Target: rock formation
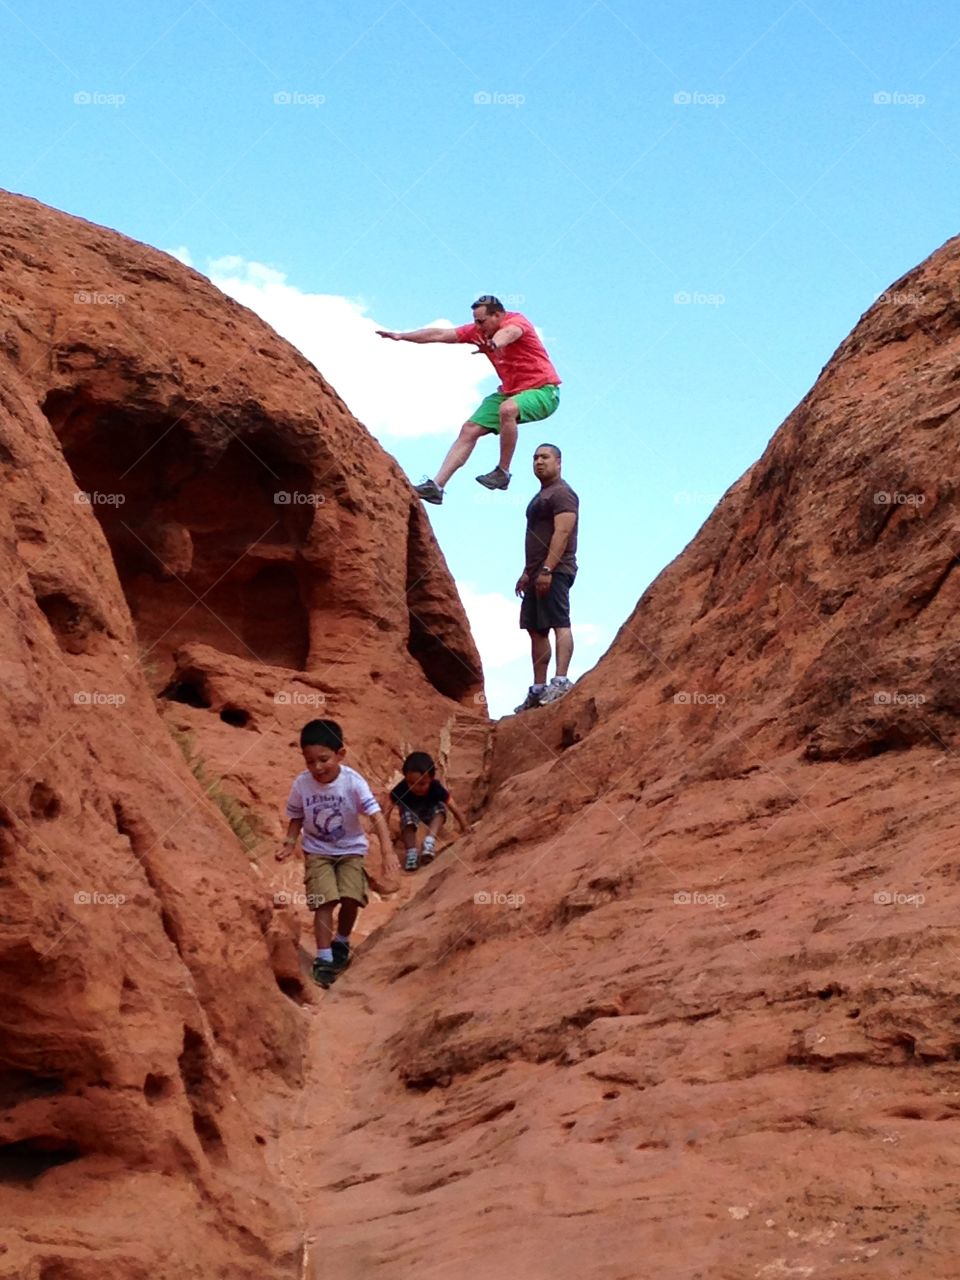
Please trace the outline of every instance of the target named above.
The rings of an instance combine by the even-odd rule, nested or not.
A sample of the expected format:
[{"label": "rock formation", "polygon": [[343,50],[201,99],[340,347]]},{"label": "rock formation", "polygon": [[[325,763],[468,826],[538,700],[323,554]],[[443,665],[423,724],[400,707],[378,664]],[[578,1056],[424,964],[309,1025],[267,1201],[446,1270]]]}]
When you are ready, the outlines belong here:
[{"label": "rock formation", "polygon": [[751,470],[729,491],[691,545],[644,594],[607,655],[563,702],[497,725],[485,814],[323,1005],[338,1041],[324,1050],[323,1069],[349,1081],[328,1161],[300,1163],[298,1179],[317,1258],[315,1275],[617,1280],[871,1276],[871,1280],[956,1275],[960,1165],[951,1137],[960,1118],[956,809],[960,699],[960,508],[960,238],[893,286],[866,314]]},{"label": "rock formation", "polygon": [[[296,734],[304,720],[327,713],[343,721],[354,756],[380,785],[390,779],[414,725],[433,742],[478,719],[479,662],[457,595],[419,504],[402,475],[314,369],[253,315],[168,256],[20,197],[0,195],[0,566],[0,704],[4,723],[0,799],[0,1276],[5,1280],[300,1276],[303,1229],[272,1148],[301,1105],[307,991],[292,942],[303,909],[284,910],[272,856],[280,809],[299,759]],[[258,838],[249,853],[231,828]]]},{"label": "rock formation", "polygon": [[[778,1280],[785,1277],[953,1280],[960,1164],[949,1138],[960,1108],[955,796],[960,679],[957,479],[960,389],[960,240],[952,241],[872,306],[758,461],[641,600],[602,663],[556,706],[502,721],[485,752],[476,654],[426,521],[400,477],[315,372],[246,312],[161,255],[23,200],[3,198],[0,240],[0,467],[3,471],[1,689],[7,724],[0,831],[4,910],[0,928],[0,1280],[197,1277],[463,1280]],[[299,974],[293,914],[271,909],[276,880],[260,853],[245,854],[223,816],[268,823],[295,763],[295,727],[318,707],[343,718],[364,768],[385,779],[414,724],[477,781],[478,821],[427,873],[404,884],[405,906],[370,909],[381,926],[337,985],[314,1003]]]}]

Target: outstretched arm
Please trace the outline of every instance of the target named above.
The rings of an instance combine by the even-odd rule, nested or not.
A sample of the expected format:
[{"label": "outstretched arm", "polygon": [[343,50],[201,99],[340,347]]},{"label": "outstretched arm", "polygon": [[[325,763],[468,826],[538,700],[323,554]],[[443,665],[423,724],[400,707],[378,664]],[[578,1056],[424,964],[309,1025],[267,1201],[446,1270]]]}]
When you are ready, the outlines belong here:
[{"label": "outstretched arm", "polygon": [[456,330],[451,328],[429,327],[412,331],[403,332],[379,330],[375,332],[380,336],[390,340],[420,343],[427,343],[440,342],[449,343],[457,341]]}]

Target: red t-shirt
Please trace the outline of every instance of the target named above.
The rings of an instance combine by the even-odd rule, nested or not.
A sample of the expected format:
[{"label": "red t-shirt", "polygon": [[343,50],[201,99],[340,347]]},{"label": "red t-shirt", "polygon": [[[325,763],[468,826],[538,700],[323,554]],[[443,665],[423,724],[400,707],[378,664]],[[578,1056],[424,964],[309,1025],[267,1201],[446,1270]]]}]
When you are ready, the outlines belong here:
[{"label": "red t-shirt", "polygon": [[532,323],[520,313],[506,312],[500,319],[499,329],[514,324],[522,329],[522,335],[500,351],[492,352],[485,344],[487,340],[474,322],[456,328],[458,342],[480,344],[501,380],[498,390],[506,395],[550,385],[559,385],[561,381]]}]

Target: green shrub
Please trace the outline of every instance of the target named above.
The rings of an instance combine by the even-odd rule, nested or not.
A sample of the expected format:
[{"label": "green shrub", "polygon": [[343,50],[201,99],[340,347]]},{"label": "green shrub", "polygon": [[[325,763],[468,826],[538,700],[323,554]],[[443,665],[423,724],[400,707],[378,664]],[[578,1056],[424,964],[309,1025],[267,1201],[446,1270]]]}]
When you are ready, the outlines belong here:
[{"label": "green shrub", "polygon": [[264,834],[258,817],[235,797],[222,788],[222,778],[211,775],[205,760],[196,750],[192,735],[175,728],[170,732],[180,748],[185,760],[194,776],[206,794],[219,809],[246,851],[251,853],[261,842]]}]

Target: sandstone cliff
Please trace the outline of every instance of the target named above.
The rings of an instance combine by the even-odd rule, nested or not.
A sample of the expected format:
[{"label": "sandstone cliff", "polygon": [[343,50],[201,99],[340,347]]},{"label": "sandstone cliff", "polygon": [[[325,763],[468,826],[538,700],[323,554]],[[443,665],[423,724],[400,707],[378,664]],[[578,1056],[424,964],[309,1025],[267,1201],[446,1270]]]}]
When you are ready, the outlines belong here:
[{"label": "sandstone cliff", "polygon": [[645,594],[605,658],[562,703],[497,725],[487,812],[323,1007],[339,1038],[326,1057],[349,1064],[336,1158],[299,1172],[321,1266],[344,1276],[631,1280],[870,1276],[871,1280],[956,1276],[960,1168],[952,1125],[960,1120],[957,892],[960,540],[960,240],[951,241],[868,311],[756,464],[728,493],[693,542]]},{"label": "sandstone cliff", "polygon": [[[37,1280],[185,1276],[566,1280],[776,1280],[786,1277],[953,1280],[960,1166],[950,1139],[960,1108],[955,849],[960,652],[956,639],[960,390],[960,241],[951,241],[869,310],[754,467],[731,489],[692,544],[644,595],[606,657],[560,705],[499,723],[478,793],[489,798],[473,830],[403,892],[414,895],[371,937],[349,973],[313,1005],[272,902],[277,879],[256,850],[248,857],[188,767],[170,729],[255,819],[267,824],[291,768],[296,725],[319,706],[343,718],[370,773],[388,774],[412,722],[476,770],[483,755],[476,656],[427,525],[402,479],[312,370],[254,319],[164,256],[25,201],[4,197],[0,253],[0,464],[4,477],[2,695],[7,724],[1,806],[0,1277]],[[124,495],[124,503],[75,503],[74,491]],[[297,491],[318,500],[275,504],[273,493]],[[124,295],[124,303],[73,301],[81,294]]]},{"label": "sandstone cliff", "polygon": [[314,369],[258,319],[166,255],[23,198],[0,194],[0,560],[0,702],[5,729],[0,756],[0,1277],[73,1280],[89,1277],[298,1277],[303,1227],[271,1151],[301,1103],[306,989],[292,942],[302,911],[274,911],[278,879],[270,856],[302,722],[321,713],[341,718],[359,764],[381,785],[395,768],[414,724],[425,741],[449,743],[460,707],[475,720],[482,673],[458,598],[419,504],[402,475]]}]

